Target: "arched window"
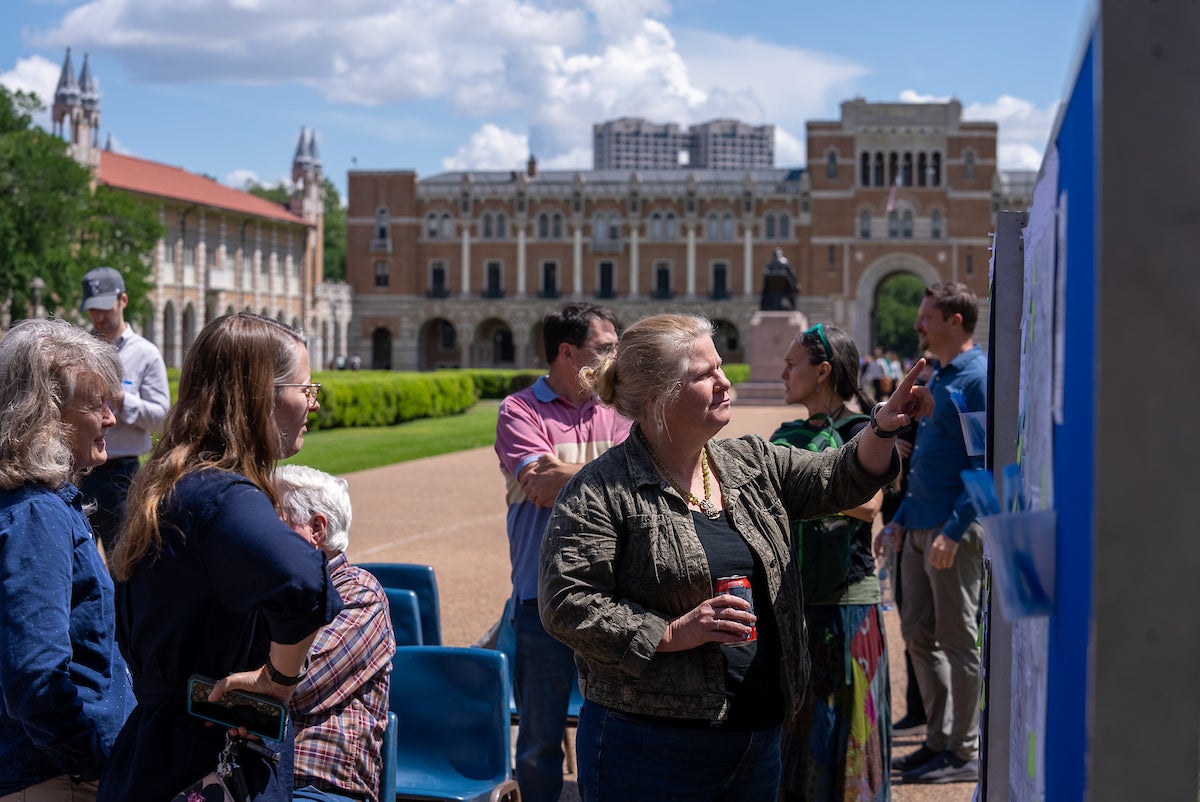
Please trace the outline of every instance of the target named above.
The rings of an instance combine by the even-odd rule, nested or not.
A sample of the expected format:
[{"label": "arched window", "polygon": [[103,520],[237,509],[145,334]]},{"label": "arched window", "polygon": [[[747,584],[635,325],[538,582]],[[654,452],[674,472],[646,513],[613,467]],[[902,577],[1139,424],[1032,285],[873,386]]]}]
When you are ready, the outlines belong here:
[{"label": "arched window", "polygon": [[896,184],[899,178],[899,154],[895,152],[889,153],[888,170],[888,186]]},{"label": "arched window", "polygon": [[719,224],[718,217],[714,214],[709,214],[706,220],[705,231],[705,235],[706,239],[712,241],[717,239]]},{"label": "arched window", "polygon": [[941,182],[941,156],[939,152],[934,152],[931,159],[930,176],[930,186],[940,186]]},{"label": "arched window", "polygon": [[563,219],[561,213],[556,213],[553,215],[552,226],[552,238],[557,239],[561,239],[563,235]]},{"label": "arched window", "polygon": [[779,224],[778,233],[780,239],[786,240],[791,238],[790,223],[790,218],[788,214],[784,213],[779,216]]},{"label": "arched window", "polygon": [[869,211],[864,209],[859,213],[859,235],[861,239],[870,239],[871,223],[871,216]]},{"label": "arched window", "polygon": [[903,214],[902,223],[902,237],[906,239],[911,239],[913,236],[913,214],[912,210],[905,210]]},{"label": "arched window", "polygon": [[863,152],[860,158],[860,185],[865,187],[871,184],[870,168],[871,158],[869,153]]},{"label": "arched window", "polygon": [[496,216],[496,237],[499,239],[507,239],[506,222],[506,214],[501,213]]},{"label": "arched window", "polygon": [[613,214],[608,217],[607,224],[608,229],[607,234],[607,239],[612,242],[617,242],[620,238],[620,227],[618,215]]},{"label": "arched window", "polygon": [[449,239],[453,237],[453,224],[450,216],[448,213],[444,213],[441,218],[441,234],[442,238]]},{"label": "arched window", "polygon": [[874,156],[872,185],[877,186],[884,186],[884,157],[882,152],[877,152]]},{"label": "arched window", "polygon": [[732,240],[734,236],[733,229],[733,222],[732,215],[727,213],[722,217],[721,238],[723,240],[728,241]]},{"label": "arched window", "polygon": [[651,215],[651,221],[650,238],[653,240],[661,240],[664,238],[663,225],[663,219],[660,213],[656,212]]},{"label": "arched window", "polygon": [[674,240],[678,238],[678,232],[677,219],[673,213],[667,213],[665,220],[665,237],[669,240]]},{"label": "arched window", "polygon": [[545,213],[538,215],[538,235],[539,239],[547,239],[549,236],[549,217]]},{"label": "arched window", "polygon": [[776,219],[774,214],[767,214],[765,218],[765,228],[764,235],[765,239],[772,240],[776,238]]},{"label": "arched window", "polygon": [[898,214],[894,211],[888,213],[888,234],[889,238],[899,238],[899,223]]},{"label": "arched window", "polygon": [[931,214],[930,226],[931,236],[932,239],[941,239],[943,236],[943,220],[941,211],[935,209]]},{"label": "arched window", "polygon": [[968,149],[964,155],[964,178],[969,181],[974,180],[975,174],[975,154],[973,150]]},{"label": "arched window", "polygon": [[827,178],[832,179],[837,178],[838,164],[838,156],[837,152],[831,149],[827,154],[826,169]]},{"label": "arched window", "polygon": [[426,236],[430,239],[437,239],[439,232],[439,226],[437,214],[431,213],[427,216],[426,225]]},{"label": "arched window", "polygon": [[493,228],[493,218],[491,212],[483,214],[482,219],[482,233],[481,235],[483,239],[492,239],[494,235]]},{"label": "arched window", "polygon": [[913,156],[911,152],[907,152],[903,154],[901,183],[903,186],[910,187],[914,185],[913,168]]},{"label": "arched window", "polygon": [[923,187],[927,185],[929,176],[928,159],[928,155],[923,152],[918,155],[917,181],[919,186]]}]

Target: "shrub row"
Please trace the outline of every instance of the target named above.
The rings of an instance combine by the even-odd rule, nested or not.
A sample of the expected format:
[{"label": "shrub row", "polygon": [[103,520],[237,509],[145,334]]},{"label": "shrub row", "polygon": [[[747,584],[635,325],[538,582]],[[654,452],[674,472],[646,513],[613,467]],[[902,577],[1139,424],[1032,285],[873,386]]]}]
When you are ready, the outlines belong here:
[{"label": "shrub row", "polygon": [[[467,411],[479,398],[500,399],[533,383],[545,371],[464,369],[427,372],[362,371],[329,371],[313,373],[312,380],[321,383],[320,408],[309,420],[309,430],[391,425],[420,418],[447,416]],[[734,383],[748,380],[749,370],[747,365],[725,365],[726,376]],[[171,368],[168,372],[172,401],[177,397],[179,371]]]}]

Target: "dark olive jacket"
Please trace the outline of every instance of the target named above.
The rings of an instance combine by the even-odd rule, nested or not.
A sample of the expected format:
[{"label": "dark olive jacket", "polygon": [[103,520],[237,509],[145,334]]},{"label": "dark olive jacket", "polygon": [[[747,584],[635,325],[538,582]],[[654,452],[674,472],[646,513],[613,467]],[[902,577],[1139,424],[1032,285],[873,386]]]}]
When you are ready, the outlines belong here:
[{"label": "dark olive jacket", "polygon": [[[727,712],[724,656],[716,643],[672,654],[655,652],[669,622],[713,596],[713,578],[685,500],[662,479],[638,437],[632,436],[583,468],[560,492],[540,552],[539,607],[545,629],[574,650],[584,698],[624,712],[693,719],[723,720]],[[857,437],[839,449],[818,453],[768,443],[755,435],[709,442],[710,459],[720,483],[732,528],[742,536],[765,570],[767,588],[755,588],[756,606],[769,599],[777,624],[782,656],[781,675],[791,718],[803,699],[808,669],[801,580],[791,552],[790,520],[813,518],[858,506],[894,477],[900,465],[895,455],[887,476],[872,477],[856,461]]]}]

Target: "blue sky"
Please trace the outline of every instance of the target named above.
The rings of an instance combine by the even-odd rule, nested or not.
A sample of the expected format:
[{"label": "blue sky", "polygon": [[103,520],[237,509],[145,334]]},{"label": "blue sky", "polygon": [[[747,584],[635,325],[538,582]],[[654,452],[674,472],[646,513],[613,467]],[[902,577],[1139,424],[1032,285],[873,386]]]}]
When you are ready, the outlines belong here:
[{"label": "blue sky", "polygon": [[856,96],[887,102],[959,98],[966,117],[999,122],[1001,168],[1036,169],[1080,51],[1081,40],[1093,12],[1092,0],[1014,0],[1001,4],[938,0],[902,4],[868,0],[217,0],[4,0],[7,23],[0,28],[0,83],[51,100],[67,46],[77,72],[86,52],[101,91],[101,142],[110,135],[119,151],[185,168],[240,187],[248,177],[266,183],[287,179],[301,126],[315,127],[324,169],[344,193],[348,169],[415,169],[422,177],[457,169],[517,169],[532,151],[543,168],[589,168],[592,123],[626,115],[685,125],[723,116],[776,125],[776,165],[803,166],[805,121],[838,118],[840,102]]}]

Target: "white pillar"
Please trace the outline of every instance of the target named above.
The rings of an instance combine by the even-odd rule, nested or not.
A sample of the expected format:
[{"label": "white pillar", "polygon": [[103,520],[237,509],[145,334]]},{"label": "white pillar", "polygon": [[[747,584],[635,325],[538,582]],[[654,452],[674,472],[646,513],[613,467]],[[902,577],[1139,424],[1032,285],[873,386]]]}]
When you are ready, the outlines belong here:
[{"label": "white pillar", "polygon": [[516,293],[517,297],[522,298],[526,296],[526,232],[524,226],[520,226],[517,231],[517,263],[516,268],[517,272],[516,289]]},{"label": "white pillar", "polygon": [[694,298],[696,293],[696,225],[687,225],[687,231],[686,254],[686,297],[690,298]]},{"label": "white pillar", "polygon": [[638,287],[639,267],[639,231],[637,226],[632,226],[630,233],[629,289],[628,296],[631,299],[639,297]]},{"label": "white pillar", "polygon": [[753,242],[752,226],[747,226],[743,236],[743,296],[748,298],[754,296],[754,287]]},{"label": "white pillar", "polygon": [[573,237],[573,252],[572,256],[573,260],[572,273],[572,292],[573,296],[577,297],[582,295],[582,237],[583,233],[582,226],[574,228]]},{"label": "white pillar", "polygon": [[470,257],[471,247],[469,226],[464,226],[461,235],[461,267],[460,271],[461,281],[461,294],[464,298],[470,295]]}]

